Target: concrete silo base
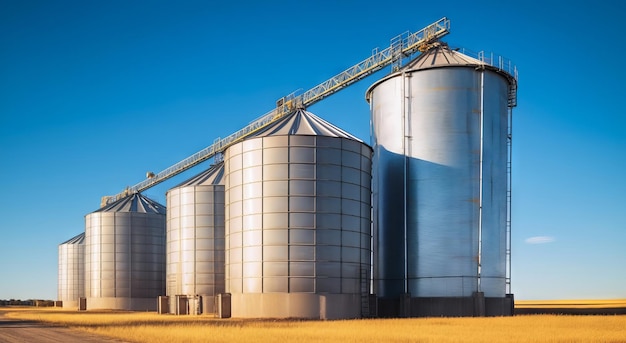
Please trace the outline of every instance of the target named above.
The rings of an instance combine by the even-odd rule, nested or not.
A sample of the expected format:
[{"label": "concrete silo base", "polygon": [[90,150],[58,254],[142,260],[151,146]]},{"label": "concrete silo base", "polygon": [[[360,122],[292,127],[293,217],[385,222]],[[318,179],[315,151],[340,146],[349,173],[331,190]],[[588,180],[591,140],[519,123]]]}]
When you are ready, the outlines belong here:
[{"label": "concrete silo base", "polygon": [[340,319],[361,318],[361,296],[358,294],[318,294],[296,293],[252,293],[250,294],[231,294],[231,309],[232,317],[237,318],[292,318],[315,319]]},{"label": "concrete silo base", "polygon": [[102,310],[106,309],[111,310],[146,311],[157,311],[157,307],[158,303],[157,298],[128,298],[107,297],[103,298],[87,298],[87,310]]},{"label": "concrete silo base", "polygon": [[413,297],[407,296],[393,299],[383,298],[378,298],[378,317],[471,317],[494,316],[512,316],[514,306],[512,293],[502,298],[484,297],[483,293],[476,293],[472,297]]}]

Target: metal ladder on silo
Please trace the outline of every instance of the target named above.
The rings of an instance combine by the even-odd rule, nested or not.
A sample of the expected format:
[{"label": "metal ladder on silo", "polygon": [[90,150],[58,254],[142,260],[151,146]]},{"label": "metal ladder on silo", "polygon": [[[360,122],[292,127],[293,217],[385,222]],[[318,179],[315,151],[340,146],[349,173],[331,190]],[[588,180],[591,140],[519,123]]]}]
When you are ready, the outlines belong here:
[{"label": "metal ladder on silo", "polygon": [[[507,178],[506,201],[506,236],[505,259],[505,280],[506,294],[511,294],[511,261],[512,239],[511,235],[512,223],[511,217],[512,215],[512,208],[511,204],[512,200],[512,107],[514,106],[509,105],[508,112],[508,116],[507,135],[506,139],[507,143],[507,153],[506,172]],[[515,86],[516,82],[514,82]]]},{"label": "metal ladder on silo", "polygon": [[[516,107],[517,105],[517,75],[514,76],[515,80],[511,82],[508,92],[508,107]],[[515,69],[515,73],[517,72]]]},{"label": "metal ladder on silo", "polygon": [[369,281],[369,277],[368,270],[364,268],[361,269],[360,282],[361,306],[361,317],[367,318],[371,317],[369,287],[368,288]]}]

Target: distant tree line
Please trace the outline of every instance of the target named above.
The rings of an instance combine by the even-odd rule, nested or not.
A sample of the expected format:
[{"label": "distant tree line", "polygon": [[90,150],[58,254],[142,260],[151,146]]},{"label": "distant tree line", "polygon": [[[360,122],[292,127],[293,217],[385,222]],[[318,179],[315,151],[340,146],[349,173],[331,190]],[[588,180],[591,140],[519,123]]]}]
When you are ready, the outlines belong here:
[{"label": "distant tree line", "polygon": [[57,302],[50,300],[46,300],[34,299],[24,300],[14,299],[6,300],[2,299],[0,302],[0,306],[25,306],[48,307],[54,307]]}]

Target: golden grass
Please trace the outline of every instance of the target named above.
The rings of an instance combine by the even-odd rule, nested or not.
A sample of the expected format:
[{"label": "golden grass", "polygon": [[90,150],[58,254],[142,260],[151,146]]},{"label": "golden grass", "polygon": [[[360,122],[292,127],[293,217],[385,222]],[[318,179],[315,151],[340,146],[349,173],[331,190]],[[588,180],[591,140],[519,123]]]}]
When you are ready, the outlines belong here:
[{"label": "golden grass", "polygon": [[602,300],[515,300],[515,308],[626,308],[626,299],[606,299]]},{"label": "golden grass", "polygon": [[401,319],[373,319],[330,321],[264,320],[218,319],[207,316],[185,316],[159,315],[155,313],[101,312],[74,312],[46,309],[32,309],[16,311],[9,309],[8,317],[56,323],[62,325],[131,342],[252,342],[256,343],[265,342],[426,342],[615,342],[626,342],[626,316],[566,316],[546,315],[482,318],[423,318]]}]

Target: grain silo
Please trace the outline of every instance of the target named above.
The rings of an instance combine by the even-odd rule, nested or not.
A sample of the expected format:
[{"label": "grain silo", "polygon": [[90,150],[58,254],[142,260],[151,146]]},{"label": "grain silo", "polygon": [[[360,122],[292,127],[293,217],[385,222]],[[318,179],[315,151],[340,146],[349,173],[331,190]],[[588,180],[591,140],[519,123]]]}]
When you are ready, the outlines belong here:
[{"label": "grain silo", "polygon": [[224,292],[224,203],[223,164],[220,163],[167,191],[167,241],[166,290],[170,303],[169,308],[171,313],[181,314],[190,313],[215,313],[215,296]]},{"label": "grain silo", "polygon": [[495,68],[485,59],[476,59],[450,49],[444,43],[437,43],[404,68],[378,81],[368,89],[366,97],[370,104],[374,150],[373,161],[373,177],[375,293],[381,298],[379,310],[381,315],[482,315],[486,306],[488,314],[509,314],[511,300],[506,294],[508,229],[507,204],[510,112],[516,88],[516,74],[503,70],[501,61]]},{"label": "grain silo", "polygon": [[231,146],[225,151],[226,257],[226,289],[231,295],[233,317],[281,318],[353,318],[362,316],[362,299],[369,295],[371,244],[371,148],[353,136],[304,110],[299,111],[276,122],[257,135]]},{"label": "grain silo", "polygon": [[134,193],[87,215],[86,214],[85,251],[85,295],[87,299],[87,309],[156,310],[157,297],[165,293],[165,207],[140,194]]},{"label": "grain silo", "polygon": [[58,248],[58,300],[62,301],[63,308],[72,308],[77,309],[79,298],[84,297],[84,267],[85,245],[85,234],[82,233],[60,244]]}]

